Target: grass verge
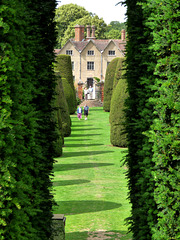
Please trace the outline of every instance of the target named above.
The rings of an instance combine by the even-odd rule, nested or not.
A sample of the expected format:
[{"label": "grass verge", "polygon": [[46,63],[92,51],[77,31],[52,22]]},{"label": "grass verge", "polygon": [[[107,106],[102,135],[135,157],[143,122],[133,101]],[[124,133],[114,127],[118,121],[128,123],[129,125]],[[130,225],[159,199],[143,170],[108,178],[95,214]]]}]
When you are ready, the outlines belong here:
[{"label": "grass verge", "polygon": [[103,108],[90,108],[90,113],[87,121],[84,120],[84,115],[82,120],[78,120],[76,115],[71,115],[72,123],[72,132],[71,136],[65,139],[65,146],[63,149],[63,156],[56,159],[57,161],[54,167],[54,189],[55,199],[58,205],[53,212],[56,213],[65,214],[66,218],[66,240],[80,240],[103,239],[112,239],[131,240],[131,234],[127,234],[127,227],[124,220],[130,215],[130,205],[127,199],[127,181],[125,177],[126,166],[122,166],[122,162],[124,154],[124,149],[111,146],[110,141],[110,136],[109,113],[103,111]]}]

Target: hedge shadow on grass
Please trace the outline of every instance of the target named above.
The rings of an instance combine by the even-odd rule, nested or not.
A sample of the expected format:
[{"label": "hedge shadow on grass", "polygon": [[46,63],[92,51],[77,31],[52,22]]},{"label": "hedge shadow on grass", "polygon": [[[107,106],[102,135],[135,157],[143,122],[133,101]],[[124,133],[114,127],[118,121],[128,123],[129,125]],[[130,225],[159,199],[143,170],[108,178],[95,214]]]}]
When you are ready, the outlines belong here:
[{"label": "hedge shadow on grass", "polygon": [[[86,131],[96,130],[103,129],[101,128],[89,128],[81,129],[83,128],[75,129],[72,128],[73,133],[75,131],[84,131],[88,130]],[[80,127],[81,127],[81,126],[80,125]],[[89,134],[88,133],[88,135],[89,135]]]},{"label": "hedge shadow on grass", "polygon": [[118,239],[124,240],[127,239],[131,239],[131,234],[124,231],[118,231],[111,230],[107,231],[97,231],[91,232],[93,231],[87,232],[89,231],[79,232],[74,232],[66,233],[66,240],[77,240],[92,239],[92,238],[96,239],[98,238],[99,240],[102,239],[113,239],[111,240]]},{"label": "hedge shadow on grass", "polygon": [[107,163],[100,163],[92,162],[90,163],[83,163],[67,164],[55,164],[54,168],[54,172],[59,171],[65,171],[74,170],[87,168],[100,167],[111,166],[115,164]]},{"label": "hedge shadow on grass", "polygon": [[73,128],[74,127],[81,127],[79,126],[84,127],[85,127],[94,126],[90,124],[86,125],[82,124],[84,125],[73,125],[73,122],[71,127]]},{"label": "hedge shadow on grass", "polygon": [[76,179],[74,180],[65,180],[57,181],[53,181],[53,186],[65,186],[74,185],[87,183],[91,182],[91,181],[83,179]]},{"label": "hedge shadow on grass", "polygon": [[78,144],[74,143],[76,144],[65,144],[64,148],[65,147],[79,147],[77,148],[81,147],[85,147],[96,146],[101,146],[104,144]]},{"label": "hedge shadow on grass", "polygon": [[62,154],[63,158],[74,157],[88,156],[97,155],[108,153],[112,153],[115,151],[82,151],[78,152],[66,152]]},{"label": "hedge shadow on grass", "polygon": [[[68,137],[67,140],[67,142],[72,141],[82,141],[82,139],[76,139],[72,138],[72,139]],[[92,141],[92,139],[84,139],[83,137],[83,141]],[[65,137],[65,139],[66,139],[66,138]]]},{"label": "hedge shadow on grass", "polygon": [[102,135],[100,134],[92,134],[86,133],[88,134],[71,134],[71,137],[81,137],[89,135],[87,136],[93,136]]},{"label": "hedge shadow on grass", "polygon": [[64,214],[65,216],[70,215],[75,215],[80,214],[93,212],[97,212],[109,210],[117,208],[119,208],[123,205],[118,203],[108,201],[94,200],[81,200],[79,201],[73,200],[71,201],[62,201],[56,202],[57,204],[56,208],[55,206],[55,211]]}]

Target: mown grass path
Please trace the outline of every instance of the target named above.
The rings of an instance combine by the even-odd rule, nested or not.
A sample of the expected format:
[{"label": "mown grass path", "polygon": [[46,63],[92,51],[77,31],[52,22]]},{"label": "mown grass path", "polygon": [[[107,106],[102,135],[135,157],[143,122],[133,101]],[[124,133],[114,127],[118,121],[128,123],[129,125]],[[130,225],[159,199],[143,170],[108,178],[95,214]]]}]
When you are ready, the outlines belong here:
[{"label": "mown grass path", "polygon": [[66,218],[66,240],[116,239],[125,240],[131,239],[131,235],[127,233],[127,227],[125,224],[124,219],[128,217],[130,212],[130,205],[127,199],[127,181],[125,177],[125,166],[122,166],[122,161],[124,154],[124,149],[111,146],[110,141],[109,113],[105,113],[101,107],[95,107],[90,109],[89,117],[87,121],[83,119],[79,121],[76,115],[71,115],[72,123],[72,132],[71,136],[65,139],[65,146],[63,149],[63,156],[57,159],[54,169],[55,176],[54,181],[55,199],[58,205],[53,213],[58,213],[65,214]]}]

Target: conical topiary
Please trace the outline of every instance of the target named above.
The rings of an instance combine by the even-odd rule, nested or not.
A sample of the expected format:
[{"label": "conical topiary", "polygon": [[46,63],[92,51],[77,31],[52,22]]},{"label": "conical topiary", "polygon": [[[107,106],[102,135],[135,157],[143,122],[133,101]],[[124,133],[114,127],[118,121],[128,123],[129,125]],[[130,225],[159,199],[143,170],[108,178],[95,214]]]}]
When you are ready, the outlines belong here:
[{"label": "conical topiary", "polygon": [[63,136],[66,137],[70,136],[71,132],[71,119],[70,117],[68,105],[66,99],[64,92],[64,90],[62,80],[59,76],[57,79],[56,92],[56,101],[57,107],[59,107],[61,113],[61,117],[62,125]]},{"label": "conical topiary", "polygon": [[[55,71],[59,73],[61,78],[65,78],[68,82],[70,85],[72,89],[72,95],[71,102],[75,102],[73,103],[71,103],[71,112],[69,108],[70,114],[71,114],[75,113],[77,105],[76,102],[76,94],[73,80],[72,69],[71,56],[67,55],[66,55],[61,54],[56,57],[56,64]],[[69,104],[68,105],[69,107]]]},{"label": "conical topiary", "polygon": [[110,116],[109,118],[111,127],[110,134],[110,140],[112,145],[122,147],[126,147],[127,145],[127,141],[124,124],[125,118],[124,107],[124,103],[127,98],[128,95],[126,89],[127,91],[127,85],[126,80],[124,76],[124,70],[122,70],[121,73],[122,75],[117,84],[117,85],[113,91],[113,93],[111,101],[111,107]]},{"label": "conical topiary", "polygon": [[104,111],[109,112],[110,110],[111,96],[112,98],[113,85],[114,79],[116,68],[119,58],[116,58],[112,60],[109,64],[107,68],[106,73],[104,87],[104,98],[103,107]]},{"label": "conical topiary", "polygon": [[76,109],[76,105],[75,101],[72,100],[74,96],[73,90],[70,85],[66,78],[62,78],[62,83],[64,91],[64,95],[66,99],[68,106],[69,112],[70,114],[74,114],[75,110],[74,112],[75,107]]}]

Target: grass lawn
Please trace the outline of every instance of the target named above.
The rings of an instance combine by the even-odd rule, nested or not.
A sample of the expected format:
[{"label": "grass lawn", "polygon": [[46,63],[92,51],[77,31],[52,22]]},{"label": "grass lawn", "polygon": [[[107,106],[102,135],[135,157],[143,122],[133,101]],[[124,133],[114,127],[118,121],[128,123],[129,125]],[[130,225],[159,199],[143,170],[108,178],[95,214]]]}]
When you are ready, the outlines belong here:
[{"label": "grass lawn", "polygon": [[66,219],[66,240],[116,239],[125,240],[131,240],[131,234],[127,234],[127,228],[124,219],[130,216],[130,205],[127,199],[127,181],[125,177],[126,166],[122,166],[122,161],[124,154],[124,149],[111,146],[110,141],[109,113],[104,112],[101,107],[95,107],[90,109],[89,116],[87,122],[83,119],[79,121],[76,115],[71,115],[72,123],[72,132],[71,136],[65,139],[65,146],[63,149],[63,156],[56,159],[57,161],[54,167],[54,191],[55,199],[58,204],[53,213],[65,214]]}]

